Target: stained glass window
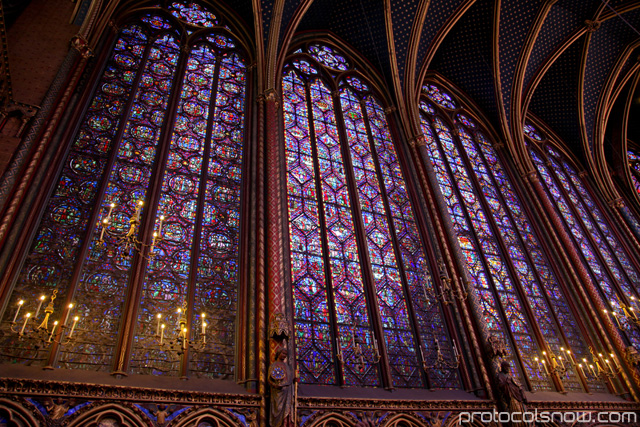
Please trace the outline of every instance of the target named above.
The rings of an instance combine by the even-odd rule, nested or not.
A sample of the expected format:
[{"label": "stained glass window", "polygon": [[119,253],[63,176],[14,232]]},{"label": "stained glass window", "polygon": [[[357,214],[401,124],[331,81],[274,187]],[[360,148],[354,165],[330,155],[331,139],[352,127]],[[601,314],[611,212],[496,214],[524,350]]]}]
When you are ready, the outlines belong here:
[{"label": "stained glass window", "polygon": [[640,157],[634,152],[630,150],[627,154],[628,154],[628,160],[631,171],[631,177],[634,189],[638,193],[638,197],[640,197]]},{"label": "stained glass window", "polygon": [[[437,298],[423,243],[396,146],[393,141],[383,107],[365,78],[356,72],[341,78],[337,71],[357,71],[356,67],[342,53],[328,46],[313,44],[297,51],[285,67],[283,82],[284,135],[286,148],[289,230],[294,303],[295,341],[300,375],[302,383],[365,386],[461,388],[454,340]],[[392,384],[385,384],[385,371]],[[332,93],[334,85],[340,89]]]},{"label": "stained glass window", "polygon": [[[196,3],[174,2],[164,11],[157,9],[134,22],[123,24],[68,155],[12,295],[7,316],[20,307],[19,322],[27,312],[39,311],[27,329],[32,337],[50,333],[50,339],[43,348],[35,339],[18,340],[15,334],[4,335],[2,357],[5,361],[107,371],[124,369],[124,373],[202,376],[221,378],[233,377],[234,365],[236,295],[239,277],[239,243],[242,164],[244,149],[246,62],[228,29],[209,9]],[[187,39],[173,23],[171,15],[191,26],[207,28],[186,47],[180,43]],[[47,329],[38,329],[50,301],[53,313],[47,314]]]},{"label": "stained glass window", "polygon": [[[473,286],[482,312],[482,320],[490,333],[502,339],[507,347],[507,358],[512,360],[512,373],[520,378],[531,390],[552,390],[554,384],[541,360],[552,354],[567,361],[567,350],[581,358],[590,355],[581,330],[577,327],[576,315],[567,303],[567,296],[546,256],[529,220],[519,196],[490,140],[476,121],[468,115],[452,111],[458,104],[454,97],[433,83],[423,86],[423,95],[420,101],[421,123],[431,161]],[[604,386],[596,376],[584,375],[582,371],[568,363],[562,380],[565,389],[577,391],[588,390],[603,390]]]},{"label": "stained glass window", "polygon": [[640,272],[620,241],[606,213],[599,205],[589,189],[586,182],[564,155],[560,152],[542,135],[539,140],[545,143],[540,146],[529,142],[529,150],[550,200],[555,204],[556,212],[563,221],[565,229],[581,255],[582,266],[589,274],[610,314],[615,317],[615,322],[629,341],[636,349],[640,349],[640,333],[636,328],[630,327],[627,314],[632,310],[640,310],[638,299],[640,295]]}]

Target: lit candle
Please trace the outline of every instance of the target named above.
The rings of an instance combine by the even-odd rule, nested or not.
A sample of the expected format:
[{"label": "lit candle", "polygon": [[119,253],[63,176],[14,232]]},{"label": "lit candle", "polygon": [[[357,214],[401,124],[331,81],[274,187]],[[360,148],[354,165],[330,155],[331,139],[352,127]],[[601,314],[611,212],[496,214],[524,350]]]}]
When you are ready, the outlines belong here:
[{"label": "lit candle", "polygon": [[617,314],[614,310],[612,313],[612,314],[619,328],[621,328],[621,325],[617,316]]},{"label": "lit candle", "polygon": [[183,328],[183,349],[186,350],[187,346],[187,329],[185,328]]},{"label": "lit candle", "polygon": [[153,252],[157,236],[157,234],[158,233],[154,232],[152,238],[151,246],[150,247],[150,252]]},{"label": "lit candle", "polygon": [[180,331],[181,312],[182,312],[181,308],[179,308],[177,309],[178,319],[177,326]]},{"label": "lit candle", "polygon": [[204,336],[205,332],[206,325],[205,320],[205,313],[202,313],[201,317],[202,319],[202,330],[201,332]]},{"label": "lit candle", "polygon": [[58,321],[55,321],[53,325],[53,327],[51,333],[49,337],[48,342],[51,342],[54,332],[58,324]]},{"label": "lit candle", "polygon": [[24,300],[19,300],[18,305],[18,306],[17,310],[15,314],[12,322],[15,323],[17,319],[19,312],[21,308],[24,303]]},{"label": "lit candle", "polygon": [[610,356],[617,368],[620,369],[620,366],[615,357],[613,353],[611,353]]},{"label": "lit candle", "polygon": [[108,219],[106,218],[102,221],[103,223],[99,240],[100,241],[102,242],[104,240],[104,236],[106,228],[109,224]]},{"label": "lit candle", "polygon": [[631,310],[632,317],[636,320],[638,320],[638,318],[633,307],[629,307],[630,312]]},{"label": "lit candle", "polygon": [[162,315],[161,314],[157,314],[157,325],[156,336],[160,334],[160,324]]},{"label": "lit candle", "polygon": [[589,368],[593,376],[595,377],[596,375],[594,368],[595,367],[591,364],[589,364]]},{"label": "lit candle", "polygon": [[610,364],[609,359],[605,359],[606,367],[607,367],[607,371],[609,371],[613,372],[613,370]]},{"label": "lit candle", "polygon": [[[203,333],[203,343],[207,344],[206,343],[206,334]],[[206,328],[207,324],[208,323],[204,323],[204,325],[203,329]]]},{"label": "lit candle", "polygon": [[457,348],[455,340],[452,340],[453,344],[453,348],[454,354],[456,361],[459,357],[459,354]]},{"label": "lit candle", "polygon": [[570,350],[567,349],[566,352],[568,357],[567,358],[571,364],[575,365],[576,363],[575,359]]},{"label": "lit candle", "polygon": [[46,299],[45,295],[42,295],[39,299],[39,303],[35,314],[34,317],[35,318],[37,318],[38,315],[44,300]]},{"label": "lit candle", "polygon": [[74,305],[73,303],[70,303],[68,307],[68,311],[67,311],[65,319],[62,326],[66,326],[67,321],[71,311]]},{"label": "lit candle", "polygon": [[564,364],[562,356],[559,356],[560,363],[563,369],[566,369]]},{"label": "lit candle", "polygon": [[73,321],[72,327],[68,336],[70,338],[71,338],[77,323],[79,319],[79,317],[77,316],[74,317],[74,323]]},{"label": "lit candle", "polygon": [[141,210],[143,205],[143,201],[139,201],[136,208],[135,216],[135,220],[139,222]]},{"label": "lit candle", "polygon": [[27,312],[25,318],[21,331],[20,330],[20,335],[23,335],[24,333],[25,328],[30,317],[31,317],[31,313]]},{"label": "lit candle", "polygon": [[109,207],[109,210],[107,215],[104,221],[104,222],[108,224],[109,223],[113,208],[115,207],[115,204],[113,203],[111,203]]},{"label": "lit candle", "polygon": [[578,368],[579,372],[583,375],[581,376],[586,376],[583,370],[581,362],[579,365],[578,363]]},{"label": "lit candle", "polygon": [[164,344],[163,343],[163,338],[164,334],[165,324],[161,324],[160,341],[160,345]]},{"label": "lit candle", "polygon": [[162,230],[163,222],[165,217],[162,215],[161,214],[160,219],[158,231],[158,235],[161,236],[162,234]]}]

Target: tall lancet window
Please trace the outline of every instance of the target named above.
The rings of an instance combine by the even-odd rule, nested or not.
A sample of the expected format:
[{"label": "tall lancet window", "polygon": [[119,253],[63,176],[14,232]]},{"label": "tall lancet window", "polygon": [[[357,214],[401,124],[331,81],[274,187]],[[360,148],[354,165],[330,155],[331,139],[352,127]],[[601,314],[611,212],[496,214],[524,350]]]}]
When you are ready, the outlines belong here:
[{"label": "tall lancet window", "polygon": [[576,168],[541,132],[529,125],[531,130],[527,133],[529,150],[550,200],[556,205],[557,213],[563,221],[566,230],[581,255],[581,262],[599,291],[607,310],[607,314],[628,339],[630,344],[640,351],[640,331],[633,326],[634,318],[640,309],[638,302],[640,295],[640,266],[637,260],[628,254],[626,245],[620,237],[618,229],[612,227],[606,212],[592,193]]},{"label": "tall lancet window", "polygon": [[461,252],[481,309],[481,318],[490,333],[501,338],[506,344],[513,371],[532,390],[552,390],[554,384],[549,372],[555,363],[565,368],[560,376],[564,389],[599,391],[604,389],[600,381],[569,361],[590,357],[585,333],[576,321],[576,315],[567,303],[567,293],[557,278],[553,265],[549,262],[517,192],[490,139],[479,123],[461,110],[457,99],[431,83],[423,86],[420,104],[422,128],[438,184],[448,210]]},{"label": "tall lancet window", "polygon": [[455,347],[437,299],[418,222],[401,162],[400,150],[394,145],[384,108],[366,77],[359,73],[353,63],[337,50],[320,44],[309,44],[296,51],[286,62],[283,80],[284,135],[286,147],[289,229],[294,309],[296,354],[302,383],[371,386],[461,388]]},{"label": "tall lancet window", "polygon": [[246,73],[245,57],[227,26],[210,11],[196,3],[173,2],[167,9],[142,10],[122,24],[74,139],[23,266],[18,276],[4,319],[15,319],[14,332],[3,335],[3,361],[115,372],[228,378],[234,373],[236,295],[239,278],[239,246]]}]

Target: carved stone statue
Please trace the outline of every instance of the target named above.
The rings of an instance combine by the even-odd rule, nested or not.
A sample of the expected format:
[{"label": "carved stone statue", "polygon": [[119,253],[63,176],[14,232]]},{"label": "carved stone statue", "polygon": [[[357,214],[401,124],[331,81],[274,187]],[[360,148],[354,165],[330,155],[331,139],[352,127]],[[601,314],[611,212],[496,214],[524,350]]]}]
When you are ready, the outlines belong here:
[{"label": "carved stone statue", "polygon": [[295,425],[294,418],[294,385],[295,379],[291,369],[285,361],[287,357],[287,351],[283,348],[277,351],[275,360],[269,368],[268,375],[268,380],[271,387],[271,400],[270,427],[292,427]]},{"label": "carved stone statue", "polygon": [[[508,361],[502,361],[500,370],[497,375],[499,398],[503,404],[504,408],[511,413],[518,412],[522,414],[526,410],[524,404],[526,400],[523,389],[519,383],[510,375],[510,365]],[[512,427],[523,427],[526,425],[521,422],[511,422]],[[522,415],[520,415],[520,419],[522,419]]]},{"label": "carved stone statue", "polygon": [[504,357],[507,355],[507,350],[506,345],[503,339],[495,334],[491,334],[487,339],[487,347],[489,355],[493,359]]},{"label": "carved stone statue", "polygon": [[158,405],[157,406],[157,411],[154,411],[154,415],[156,416],[158,426],[162,426],[165,424],[167,415],[169,414],[169,412],[167,408],[167,405],[160,404]]}]

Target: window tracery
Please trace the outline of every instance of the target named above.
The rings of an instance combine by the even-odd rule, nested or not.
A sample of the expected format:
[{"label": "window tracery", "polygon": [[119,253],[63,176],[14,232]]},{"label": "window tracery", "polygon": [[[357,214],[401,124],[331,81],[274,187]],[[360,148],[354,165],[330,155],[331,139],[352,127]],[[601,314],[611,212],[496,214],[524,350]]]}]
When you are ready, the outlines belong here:
[{"label": "window tracery", "polygon": [[[8,305],[13,309],[21,299],[27,302],[24,312],[31,310],[42,293],[48,299],[56,291],[48,332],[54,319],[61,324],[51,335],[55,344],[34,352],[31,341],[5,337],[3,360],[24,363],[57,360],[56,367],[111,370],[116,351],[130,351],[129,372],[177,375],[187,346],[193,348],[188,369],[191,375],[228,378],[234,370],[236,291],[239,273],[239,240],[246,73],[244,54],[225,25],[213,13],[197,3],[175,1],[166,11],[140,12],[139,17],[121,28],[66,161]],[[134,237],[143,244],[139,252],[123,245],[120,236],[125,234],[136,217],[140,225]],[[202,30],[190,39],[168,17],[170,13],[182,21],[183,26]],[[131,321],[132,349],[117,341]],[[167,347],[168,341],[182,332],[181,347]],[[103,218],[117,233],[101,232]],[[62,319],[79,316],[73,327],[74,338],[70,333],[71,322]],[[127,304],[134,307],[135,318],[125,312]]]},{"label": "window tracery", "polygon": [[296,51],[285,66],[283,81],[284,133],[286,148],[289,225],[297,356],[302,383],[310,383],[371,386],[383,385],[383,371],[388,370],[394,387],[460,388],[455,351],[437,299],[426,256],[401,166],[382,106],[367,82],[346,57],[333,48],[324,45],[312,44]]},{"label": "window tracery", "polygon": [[613,315],[616,323],[626,336],[631,344],[637,349],[640,344],[640,333],[626,313],[638,309],[637,303],[638,299],[640,270],[636,261],[627,251],[617,235],[606,214],[588,188],[584,179],[564,154],[555,148],[547,138],[542,136],[537,140],[543,143],[538,145],[531,140],[528,144],[529,152],[536,166],[549,198],[554,204],[558,213],[581,256],[581,261],[599,290],[601,297],[607,308],[607,315]]},{"label": "window tracery", "polygon": [[[542,363],[548,353],[567,360],[567,348],[580,358],[590,356],[583,338],[584,334],[576,325],[575,316],[566,302],[566,292],[562,288],[542,248],[509,177],[489,139],[474,120],[458,110],[455,98],[434,84],[428,84],[423,87],[423,96],[420,102],[422,130],[426,137],[428,152],[461,249],[482,310],[482,320],[490,332],[502,338],[507,345],[508,358],[513,359],[512,370],[533,390],[551,389],[553,384],[548,371],[552,359],[548,357],[546,368]],[[602,391],[603,386],[598,379],[586,376],[577,368],[567,364],[562,383],[566,389],[579,391],[585,387]]]}]

